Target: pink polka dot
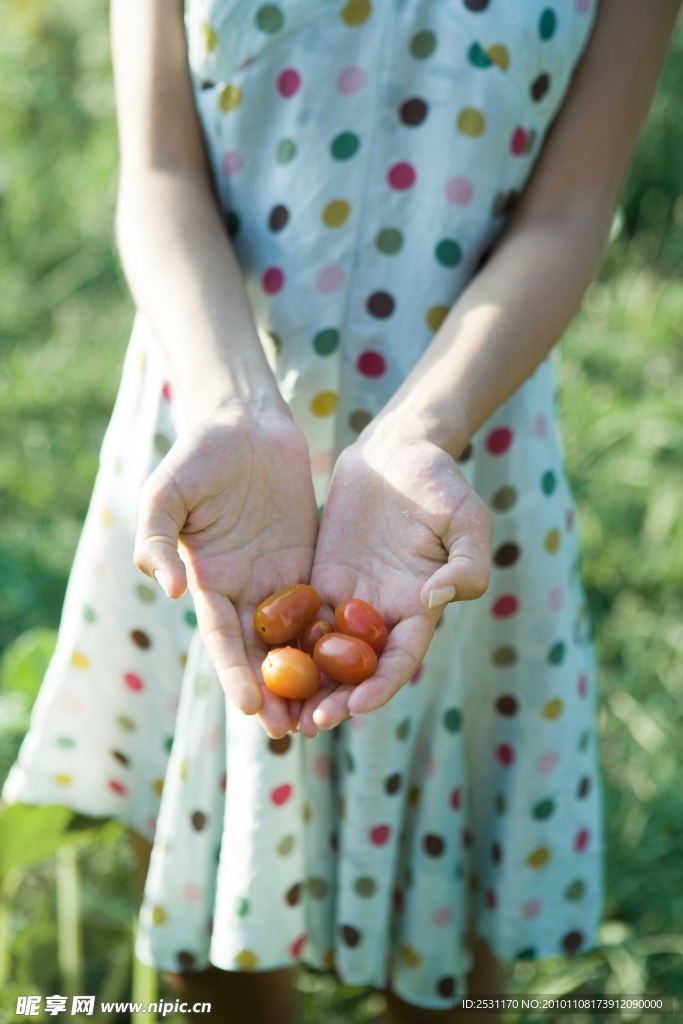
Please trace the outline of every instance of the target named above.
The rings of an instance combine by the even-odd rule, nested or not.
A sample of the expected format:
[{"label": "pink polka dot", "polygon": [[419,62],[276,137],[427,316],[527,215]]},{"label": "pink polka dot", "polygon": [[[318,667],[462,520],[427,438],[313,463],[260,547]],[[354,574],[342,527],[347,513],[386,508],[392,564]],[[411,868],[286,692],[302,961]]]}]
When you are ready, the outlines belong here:
[{"label": "pink polka dot", "polygon": [[391,167],[387,175],[387,179],[391,187],[397,190],[405,190],[410,188],[414,185],[416,178],[416,172],[413,166],[407,162],[398,162]]},{"label": "pink polka dot", "polygon": [[490,889],[485,892],[484,900],[486,908],[490,910],[495,910],[497,906],[497,897],[495,891]]},{"label": "pink polka dot", "polygon": [[124,683],[129,689],[135,692],[139,692],[143,690],[144,686],[143,680],[136,673],[129,672],[124,675]]},{"label": "pink polka dot", "polygon": [[511,446],[513,439],[513,432],[507,427],[500,427],[492,431],[486,439],[486,447],[490,454],[495,455],[500,455],[505,453]]},{"label": "pink polka dot", "polygon": [[222,159],[222,166],[224,174],[228,177],[233,177],[241,170],[243,163],[242,155],[237,151],[232,151],[225,153]]},{"label": "pink polka dot", "polygon": [[169,381],[165,381],[162,386],[162,394],[165,400],[169,401],[169,402],[173,401],[174,395],[174,391],[172,383]]},{"label": "pink polka dot", "polygon": [[241,70],[248,67],[254,63],[255,58],[251,56],[246,58],[237,66],[237,70]]},{"label": "pink polka dot", "polygon": [[551,773],[557,765],[559,759],[557,754],[554,752],[550,752],[540,757],[537,763],[537,769],[540,774],[547,775]]},{"label": "pink polka dot", "polygon": [[500,744],[496,749],[496,758],[505,767],[511,766],[515,759],[514,751],[511,745],[507,744]]},{"label": "pink polka dot", "polygon": [[302,953],[305,944],[307,940],[307,935],[303,934],[292,942],[289,948],[289,952],[292,957],[296,959],[299,958]]},{"label": "pink polka dot", "polygon": [[542,908],[542,904],[541,900],[537,898],[533,898],[524,903],[521,909],[521,916],[527,920],[531,920],[538,916]]},{"label": "pink polka dot", "polygon": [[263,290],[268,294],[275,294],[280,291],[284,284],[284,272],[278,267],[273,266],[266,269],[262,275],[261,282]]},{"label": "pink polka dot", "polygon": [[436,763],[435,759],[431,753],[428,756],[425,768],[425,773],[426,777],[434,777],[436,770]]},{"label": "pink polka dot", "polygon": [[314,474],[325,475],[331,472],[334,456],[333,451],[328,449],[317,453],[311,458],[311,469]]},{"label": "pink polka dot", "polygon": [[279,76],[277,82],[277,91],[285,98],[289,98],[297,92],[301,84],[301,77],[297,71],[291,67],[283,71]]},{"label": "pink polka dot", "polygon": [[577,834],[574,841],[574,848],[576,852],[583,852],[588,847],[590,839],[590,832],[586,829],[582,829]]},{"label": "pink polka dot", "polygon": [[291,797],[293,790],[292,786],[289,784],[284,784],[277,787],[271,792],[270,797],[273,804],[280,806],[286,803]]},{"label": "pink polka dot", "polygon": [[518,598],[513,595],[503,595],[494,602],[491,610],[494,617],[499,618],[507,618],[513,616],[518,612],[520,605]]},{"label": "pink polka dot", "polygon": [[545,437],[547,432],[547,423],[543,414],[538,414],[535,418],[533,426],[533,432],[535,437],[540,439]]},{"label": "pink polka dot", "polygon": [[460,810],[461,806],[461,788],[456,786],[451,792],[449,797],[449,801],[450,807],[454,810]]},{"label": "pink polka dot", "polygon": [[513,133],[510,142],[510,150],[513,155],[517,156],[523,154],[526,148],[527,142],[527,132],[521,127],[517,127]]},{"label": "pink polka dot", "polygon": [[446,927],[451,921],[453,916],[451,908],[448,906],[442,906],[435,911],[432,918],[434,923],[437,927]]},{"label": "pink polka dot", "polygon": [[125,786],[120,782],[116,780],[109,780],[107,784],[109,789],[114,793],[121,796],[125,796],[127,794],[127,790]]},{"label": "pink polka dot", "polygon": [[208,751],[213,751],[217,749],[221,738],[221,731],[219,727],[214,727],[207,734],[205,742],[205,746]]},{"label": "pink polka dot", "polygon": [[192,883],[188,883],[182,887],[182,895],[185,902],[191,904],[197,904],[202,901],[203,891],[201,887]]},{"label": "pink polka dot", "polygon": [[357,65],[349,65],[340,72],[337,79],[337,88],[339,92],[345,95],[351,95],[363,89],[366,83],[366,74],[364,70]]},{"label": "pink polka dot", "polygon": [[157,818],[153,816],[150,816],[145,819],[146,826],[150,832],[154,833],[156,830],[157,822]]},{"label": "pink polka dot", "polygon": [[473,187],[469,180],[461,176],[456,176],[448,181],[446,185],[446,194],[449,201],[455,205],[463,207],[468,205],[471,201],[473,196]]},{"label": "pink polka dot", "polygon": [[586,697],[588,688],[587,679],[585,675],[581,675],[578,680],[577,687],[578,693],[580,697],[584,698]]},{"label": "pink polka dot", "polygon": [[99,578],[106,576],[106,567],[103,561],[99,559],[93,559],[91,566],[92,571],[93,575]]},{"label": "pink polka dot", "polygon": [[331,294],[341,289],[345,283],[346,277],[345,271],[340,265],[332,264],[322,269],[319,273],[316,279],[316,290],[322,294]]},{"label": "pink polka dot", "polygon": [[59,704],[60,708],[70,713],[78,713],[83,709],[83,705],[81,701],[74,697],[66,696],[60,700]]},{"label": "pink polka dot", "polygon": [[350,719],[350,727],[356,731],[362,731],[365,727],[366,723],[364,718],[356,717]]},{"label": "pink polka dot", "polygon": [[329,756],[325,754],[321,754],[314,760],[314,771],[317,777],[323,780],[330,778],[331,764]]},{"label": "pink polka dot", "polygon": [[421,664],[410,680],[410,684],[417,684],[423,676],[425,671],[424,665]]},{"label": "pink polka dot", "polygon": [[576,4],[577,10],[581,13],[586,13],[589,11],[591,4],[591,0],[576,0]]},{"label": "pink polka dot", "polygon": [[575,520],[574,511],[570,509],[566,514],[566,528],[569,533],[573,529]]},{"label": "pink polka dot", "polygon": [[380,353],[372,350],[369,350],[362,353],[357,360],[357,367],[360,373],[369,377],[378,377],[383,375],[386,370],[386,360]]},{"label": "pink polka dot", "polygon": [[227,776],[225,772],[220,776],[219,783],[219,789],[222,793],[226,791],[227,783]]},{"label": "pink polka dot", "polygon": [[550,592],[548,598],[548,606],[551,611],[557,613],[562,609],[564,602],[564,593],[562,587],[555,587]]},{"label": "pink polka dot", "polygon": [[377,846],[381,846],[387,843],[391,835],[391,826],[384,824],[373,827],[369,832],[369,838],[371,843]]}]

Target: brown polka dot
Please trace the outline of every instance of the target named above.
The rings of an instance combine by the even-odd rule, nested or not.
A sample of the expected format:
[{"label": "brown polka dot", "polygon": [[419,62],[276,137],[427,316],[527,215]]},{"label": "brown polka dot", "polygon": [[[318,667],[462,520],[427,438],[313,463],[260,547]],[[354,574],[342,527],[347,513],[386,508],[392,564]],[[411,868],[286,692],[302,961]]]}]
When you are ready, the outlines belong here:
[{"label": "brown polka dot", "polygon": [[203,830],[207,821],[207,815],[200,811],[194,811],[191,816],[191,822],[194,829],[199,832]]},{"label": "brown polka dot", "polygon": [[369,313],[376,318],[387,318],[393,314],[395,307],[395,302],[393,298],[389,293],[382,291],[377,291],[370,296],[367,301],[367,308]]},{"label": "brown polka dot", "polygon": [[570,952],[577,952],[583,944],[584,940],[584,936],[579,930],[568,932],[562,939],[562,945],[565,951]]},{"label": "brown polka dot", "polygon": [[280,755],[286,753],[289,749],[292,743],[292,737],[287,733],[285,736],[275,739],[272,738],[268,740],[268,745],[269,749],[273,754]]},{"label": "brown polka dot", "polygon": [[427,115],[428,109],[426,102],[420,98],[412,98],[405,101],[400,108],[400,118],[403,123],[409,126],[416,126],[422,123],[425,119]]},{"label": "brown polka dot", "polygon": [[408,802],[411,807],[417,806],[420,796],[420,788],[415,785],[411,786],[408,792]]},{"label": "brown polka dot", "polygon": [[442,837],[435,834],[428,834],[423,837],[423,844],[425,851],[429,856],[438,857],[443,854],[445,847],[445,843]]},{"label": "brown polka dot", "polygon": [[516,563],[520,556],[520,549],[518,545],[514,543],[505,543],[498,548],[494,555],[494,562],[499,567],[510,567]]},{"label": "brown polka dot", "polygon": [[328,889],[326,881],[321,878],[310,878],[307,883],[309,892],[314,899],[322,899],[327,895]]},{"label": "brown polka dot", "polygon": [[503,853],[502,847],[500,843],[494,842],[491,847],[491,859],[494,864],[498,864],[502,861]]},{"label": "brown polka dot", "polygon": [[513,717],[518,713],[519,707],[518,699],[511,695],[503,695],[496,701],[495,708],[498,713],[506,717]]},{"label": "brown polka dot", "polygon": [[363,898],[369,898],[374,895],[376,888],[376,883],[373,878],[364,876],[356,879],[353,886],[356,893]]},{"label": "brown polka dot", "polygon": [[286,225],[289,219],[289,213],[287,209],[284,205],[278,204],[271,211],[268,222],[271,230],[275,232],[282,230]]},{"label": "brown polka dot", "polygon": [[285,896],[286,901],[289,906],[295,906],[299,903],[301,895],[302,887],[301,883],[297,883],[290,887]]},{"label": "brown polka dot", "polygon": [[515,488],[510,486],[504,486],[494,493],[492,500],[492,505],[498,511],[503,512],[507,511],[513,507],[517,499],[517,492]]},{"label": "brown polka dot", "polygon": [[400,773],[394,773],[385,780],[384,787],[387,793],[391,795],[395,794],[400,790],[402,783],[402,777]]},{"label": "brown polka dot", "polygon": [[372,421],[373,417],[370,413],[362,410],[356,410],[349,415],[349,423],[350,429],[356,433],[360,433]]},{"label": "brown polka dot", "polygon": [[447,976],[440,978],[436,985],[436,990],[438,994],[444,998],[451,998],[456,992],[455,978],[451,976]]},{"label": "brown polka dot", "polygon": [[112,750],[112,756],[122,765],[127,767],[130,763],[130,759],[128,756],[117,750]]},{"label": "brown polka dot", "polygon": [[591,785],[591,780],[587,775],[580,780],[577,791],[577,797],[581,799],[586,797],[590,791]]},{"label": "brown polka dot", "polygon": [[518,659],[517,651],[513,647],[507,646],[496,648],[492,655],[492,660],[494,664],[500,667],[505,667],[510,666],[516,663]]},{"label": "brown polka dot", "polygon": [[133,643],[141,649],[148,649],[151,645],[151,641],[148,635],[144,631],[137,629],[131,632],[130,636]]},{"label": "brown polka dot", "polygon": [[464,463],[470,460],[472,456],[473,452],[473,447],[470,441],[461,454],[457,461],[460,463]]},{"label": "brown polka dot", "polygon": [[195,964],[195,958],[194,954],[188,951],[181,951],[176,954],[176,959],[181,970],[192,970]]},{"label": "brown polka dot", "polygon": [[530,93],[533,100],[537,102],[541,100],[546,94],[550,86],[550,76],[546,73],[542,73],[535,79],[530,88]]},{"label": "brown polka dot", "polygon": [[340,795],[337,802],[338,812],[338,816],[340,820],[344,820],[346,813],[346,802],[344,796]]},{"label": "brown polka dot", "polygon": [[352,948],[358,946],[361,940],[361,933],[355,927],[348,925],[344,925],[339,928],[340,936],[346,945]]}]

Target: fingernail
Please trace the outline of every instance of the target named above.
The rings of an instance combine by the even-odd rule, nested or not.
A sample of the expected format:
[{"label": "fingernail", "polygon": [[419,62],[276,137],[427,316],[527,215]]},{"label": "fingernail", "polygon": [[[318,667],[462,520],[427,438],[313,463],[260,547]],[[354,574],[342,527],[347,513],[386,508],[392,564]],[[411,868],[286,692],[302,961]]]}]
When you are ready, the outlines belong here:
[{"label": "fingernail", "polygon": [[456,595],[456,590],[455,586],[449,585],[446,585],[433,588],[429,593],[428,609],[432,609],[448,603],[454,599]]},{"label": "fingernail", "polygon": [[161,571],[155,571],[154,576],[155,579],[165,592],[168,597],[169,595],[169,585],[168,580],[165,574]]},{"label": "fingernail", "polygon": [[367,714],[366,712],[362,712],[356,711],[358,712],[351,711],[349,708],[349,713],[350,717],[354,718],[363,717]]}]

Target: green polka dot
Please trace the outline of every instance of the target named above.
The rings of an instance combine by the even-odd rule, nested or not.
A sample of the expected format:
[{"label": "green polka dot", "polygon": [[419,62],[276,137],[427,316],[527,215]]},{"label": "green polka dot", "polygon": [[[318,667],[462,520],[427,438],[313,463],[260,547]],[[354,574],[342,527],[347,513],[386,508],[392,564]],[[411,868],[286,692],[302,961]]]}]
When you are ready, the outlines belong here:
[{"label": "green polka dot", "polygon": [[327,356],[333,353],[337,349],[339,342],[339,331],[333,328],[329,328],[319,331],[315,336],[313,342],[313,346],[316,352],[322,356]]},{"label": "green polka dot", "polygon": [[293,140],[286,138],[278,143],[276,154],[277,161],[281,164],[289,163],[296,156],[296,145]]},{"label": "green polka dot", "polygon": [[165,456],[170,451],[172,444],[170,440],[162,433],[156,433],[154,437],[154,446],[157,452],[163,456]]},{"label": "green polka dot", "polygon": [[354,882],[353,887],[356,893],[363,898],[368,898],[373,896],[376,890],[376,883],[374,879],[370,877],[359,877]]},{"label": "green polka dot", "polygon": [[353,758],[350,752],[346,751],[345,754],[345,764],[347,772],[351,773],[355,772],[355,763]]},{"label": "green polka dot", "polygon": [[400,230],[392,228],[386,228],[378,232],[375,240],[375,244],[378,250],[384,254],[391,255],[395,254],[402,248],[404,239]]},{"label": "green polka dot", "polygon": [[556,489],[557,483],[556,475],[553,470],[547,470],[543,475],[541,481],[541,488],[544,494],[548,496],[552,495]]},{"label": "green polka dot", "polygon": [[566,900],[573,902],[576,902],[582,899],[585,893],[586,885],[582,880],[574,880],[566,889],[564,895]]},{"label": "green polka dot", "polygon": [[590,730],[587,729],[582,732],[579,742],[578,747],[580,751],[585,751],[589,745],[591,736]]},{"label": "green polka dot", "polygon": [[63,748],[68,749],[75,747],[76,743],[72,738],[66,736],[62,736],[57,739],[57,745]]},{"label": "green polka dot", "polygon": [[545,820],[552,816],[555,810],[555,802],[551,799],[544,799],[535,805],[532,812],[534,818],[538,820]]},{"label": "green polka dot", "polygon": [[226,225],[229,237],[235,237],[239,234],[241,223],[239,216],[236,211],[232,210],[226,214]]},{"label": "green polka dot", "polygon": [[496,793],[494,803],[495,805],[496,813],[502,815],[507,812],[507,801],[505,795],[502,793]]},{"label": "green polka dot", "polygon": [[194,681],[194,691],[197,696],[202,696],[209,692],[210,685],[210,681],[208,676],[204,673],[198,673]]},{"label": "green polka dot", "polygon": [[183,616],[185,624],[194,629],[197,625],[197,618],[196,613],[192,610],[187,610]]},{"label": "green polka dot", "polygon": [[274,4],[266,4],[259,8],[256,14],[255,20],[258,27],[262,32],[269,34],[274,34],[280,31],[284,23],[284,15],[280,8]]},{"label": "green polka dot", "polygon": [[445,713],[443,717],[443,722],[446,730],[452,733],[460,731],[462,718],[460,709],[454,708],[450,708]]},{"label": "green polka dot", "polygon": [[156,593],[153,587],[143,583],[141,583],[136,586],[136,597],[144,603],[150,604],[155,602],[156,598]]},{"label": "green polka dot", "polygon": [[410,730],[410,719],[405,719],[397,726],[395,734],[398,740],[402,741],[406,740],[409,734]]},{"label": "green polka dot", "polygon": [[165,751],[170,754],[173,744],[173,736],[165,737],[164,744]]},{"label": "green polka dot", "polygon": [[565,644],[561,641],[558,642],[552,645],[548,652],[548,662],[554,666],[560,665],[564,660],[566,652]]},{"label": "green polka dot", "polygon": [[556,31],[557,25],[557,17],[555,11],[551,8],[546,8],[542,13],[539,19],[538,29],[540,38],[545,41],[552,38]]},{"label": "green polka dot", "polygon": [[294,847],[295,843],[295,837],[291,834],[284,837],[277,845],[277,851],[279,855],[286,856],[290,854]]},{"label": "green polka dot", "polygon": [[431,56],[434,52],[437,45],[437,38],[433,31],[428,30],[424,30],[417,33],[412,37],[409,48],[412,56],[418,59],[425,59]]},{"label": "green polka dot", "polygon": [[238,917],[245,917],[249,913],[250,905],[248,899],[245,897],[237,897],[235,901],[235,912]]},{"label": "green polka dot", "polygon": [[354,156],[358,149],[360,144],[360,139],[354,132],[342,132],[333,139],[330,148],[332,156],[338,160],[344,160],[349,159]]},{"label": "green polka dot", "polygon": [[537,957],[537,950],[533,947],[529,947],[519,951],[516,955],[515,959],[526,960],[535,960]]},{"label": "green polka dot", "polygon": [[487,68],[491,66],[493,62],[488,54],[484,50],[479,43],[475,42],[470,47],[468,54],[468,58],[471,64],[478,68]]},{"label": "green polka dot", "polygon": [[86,622],[91,623],[95,622],[97,617],[95,612],[91,606],[85,605],[82,610],[83,618]]},{"label": "green polka dot", "polygon": [[460,247],[456,241],[451,239],[442,239],[437,245],[435,249],[435,255],[438,262],[445,267],[455,267],[460,261],[462,256],[462,252]]},{"label": "green polka dot", "polygon": [[368,424],[372,421],[373,417],[369,412],[362,410],[356,410],[349,415],[349,428],[356,433],[362,432]]}]

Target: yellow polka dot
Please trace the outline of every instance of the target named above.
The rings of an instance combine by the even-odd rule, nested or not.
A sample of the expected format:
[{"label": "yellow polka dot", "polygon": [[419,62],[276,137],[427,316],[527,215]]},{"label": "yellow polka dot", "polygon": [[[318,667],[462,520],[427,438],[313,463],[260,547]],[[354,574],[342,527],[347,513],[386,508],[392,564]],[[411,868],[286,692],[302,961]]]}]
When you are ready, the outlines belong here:
[{"label": "yellow polka dot", "polygon": [[479,877],[476,873],[472,873],[469,877],[468,883],[470,891],[474,893],[479,891],[480,887],[480,881]]},{"label": "yellow polka dot", "polygon": [[178,774],[181,781],[186,781],[188,774],[188,770],[187,761],[184,759],[182,759],[179,766]]},{"label": "yellow polka dot", "polygon": [[414,807],[418,804],[420,796],[420,788],[417,786],[411,786],[408,793],[408,801],[409,805]]},{"label": "yellow polka dot", "polygon": [[325,417],[331,415],[337,407],[338,397],[335,392],[325,391],[318,394],[311,400],[311,410],[314,415],[320,417]]},{"label": "yellow polka dot", "polygon": [[146,354],[142,351],[138,353],[136,364],[139,371],[144,371],[146,367]]},{"label": "yellow polka dot", "polygon": [[491,60],[500,67],[504,71],[508,71],[510,64],[510,55],[508,50],[503,44],[494,44],[488,48],[487,53]]},{"label": "yellow polka dot", "polygon": [[113,521],[113,515],[110,509],[106,506],[102,506],[100,510],[100,517],[101,521],[104,525],[108,527],[112,525]]},{"label": "yellow polka dot", "polygon": [[246,949],[242,949],[235,957],[234,961],[236,966],[242,970],[246,971],[255,969],[258,964],[258,957],[253,951]]},{"label": "yellow polka dot", "polygon": [[440,305],[436,305],[429,308],[425,316],[425,320],[428,327],[433,331],[437,331],[447,316],[449,311],[448,307]]},{"label": "yellow polka dot", "polygon": [[409,946],[406,945],[401,948],[400,953],[403,963],[409,968],[415,968],[419,966],[421,962],[421,956],[416,950]]},{"label": "yellow polka dot", "polygon": [[475,108],[464,108],[460,113],[457,120],[457,126],[460,132],[468,137],[474,138],[479,136],[485,131],[486,123],[483,114]]},{"label": "yellow polka dot", "polygon": [[341,12],[341,17],[345,24],[352,26],[360,25],[366,21],[370,16],[372,9],[370,0],[348,0]]},{"label": "yellow polka dot", "polygon": [[68,785],[72,783],[72,778],[69,774],[60,773],[53,776],[56,782],[61,785]]},{"label": "yellow polka dot", "polygon": [[334,950],[330,948],[324,953],[323,958],[323,963],[329,970],[334,969],[335,965],[335,957]]},{"label": "yellow polka dot", "polygon": [[550,850],[546,847],[538,847],[530,853],[527,859],[527,865],[532,868],[540,868],[547,864],[550,858]]},{"label": "yellow polka dot", "polygon": [[72,655],[71,661],[75,668],[84,669],[89,668],[90,662],[87,656],[81,652],[75,651]]},{"label": "yellow polka dot", "polygon": [[325,224],[330,227],[338,227],[344,224],[348,218],[351,211],[351,206],[346,200],[340,199],[331,201],[325,207],[322,214],[322,219]]},{"label": "yellow polka dot", "polygon": [[313,816],[312,809],[309,803],[305,802],[303,806],[302,812],[303,822],[310,822]]},{"label": "yellow polka dot", "polygon": [[151,784],[151,788],[155,795],[161,796],[163,790],[164,782],[162,779],[155,779]]},{"label": "yellow polka dot", "polygon": [[555,554],[559,550],[561,539],[561,535],[559,529],[552,529],[547,534],[544,540],[544,547],[546,551],[551,554]]},{"label": "yellow polka dot", "polygon": [[340,796],[338,799],[338,816],[340,820],[344,820],[345,816],[346,805],[344,797]]},{"label": "yellow polka dot", "polygon": [[185,653],[183,653],[179,655],[179,659],[180,665],[184,668],[187,662],[187,657],[189,656]]},{"label": "yellow polka dot", "polygon": [[563,701],[558,697],[547,702],[544,706],[542,711],[543,717],[549,720],[553,720],[559,717],[563,711]]},{"label": "yellow polka dot", "polygon": [[202,32],[204,41],[205,49],[210,52],[215,50],[218,42],[217,34],[211,25],[207,23],[202,23]]},{"label": "yellow polka dot", "polygon": [[164,924],[167,920],[167,915],[165,911],[162,907],[158,906],[154,906],[152,909],[152,920],[154,925],[159,926]]},{"label": "yellow polka dot", "polygon": [[228,84],[220,91],[218,102],[220,109],[224,112],[229,112],[236,108],[241,103],[242,94],[241,89],[236,85],[232,84]]}]

